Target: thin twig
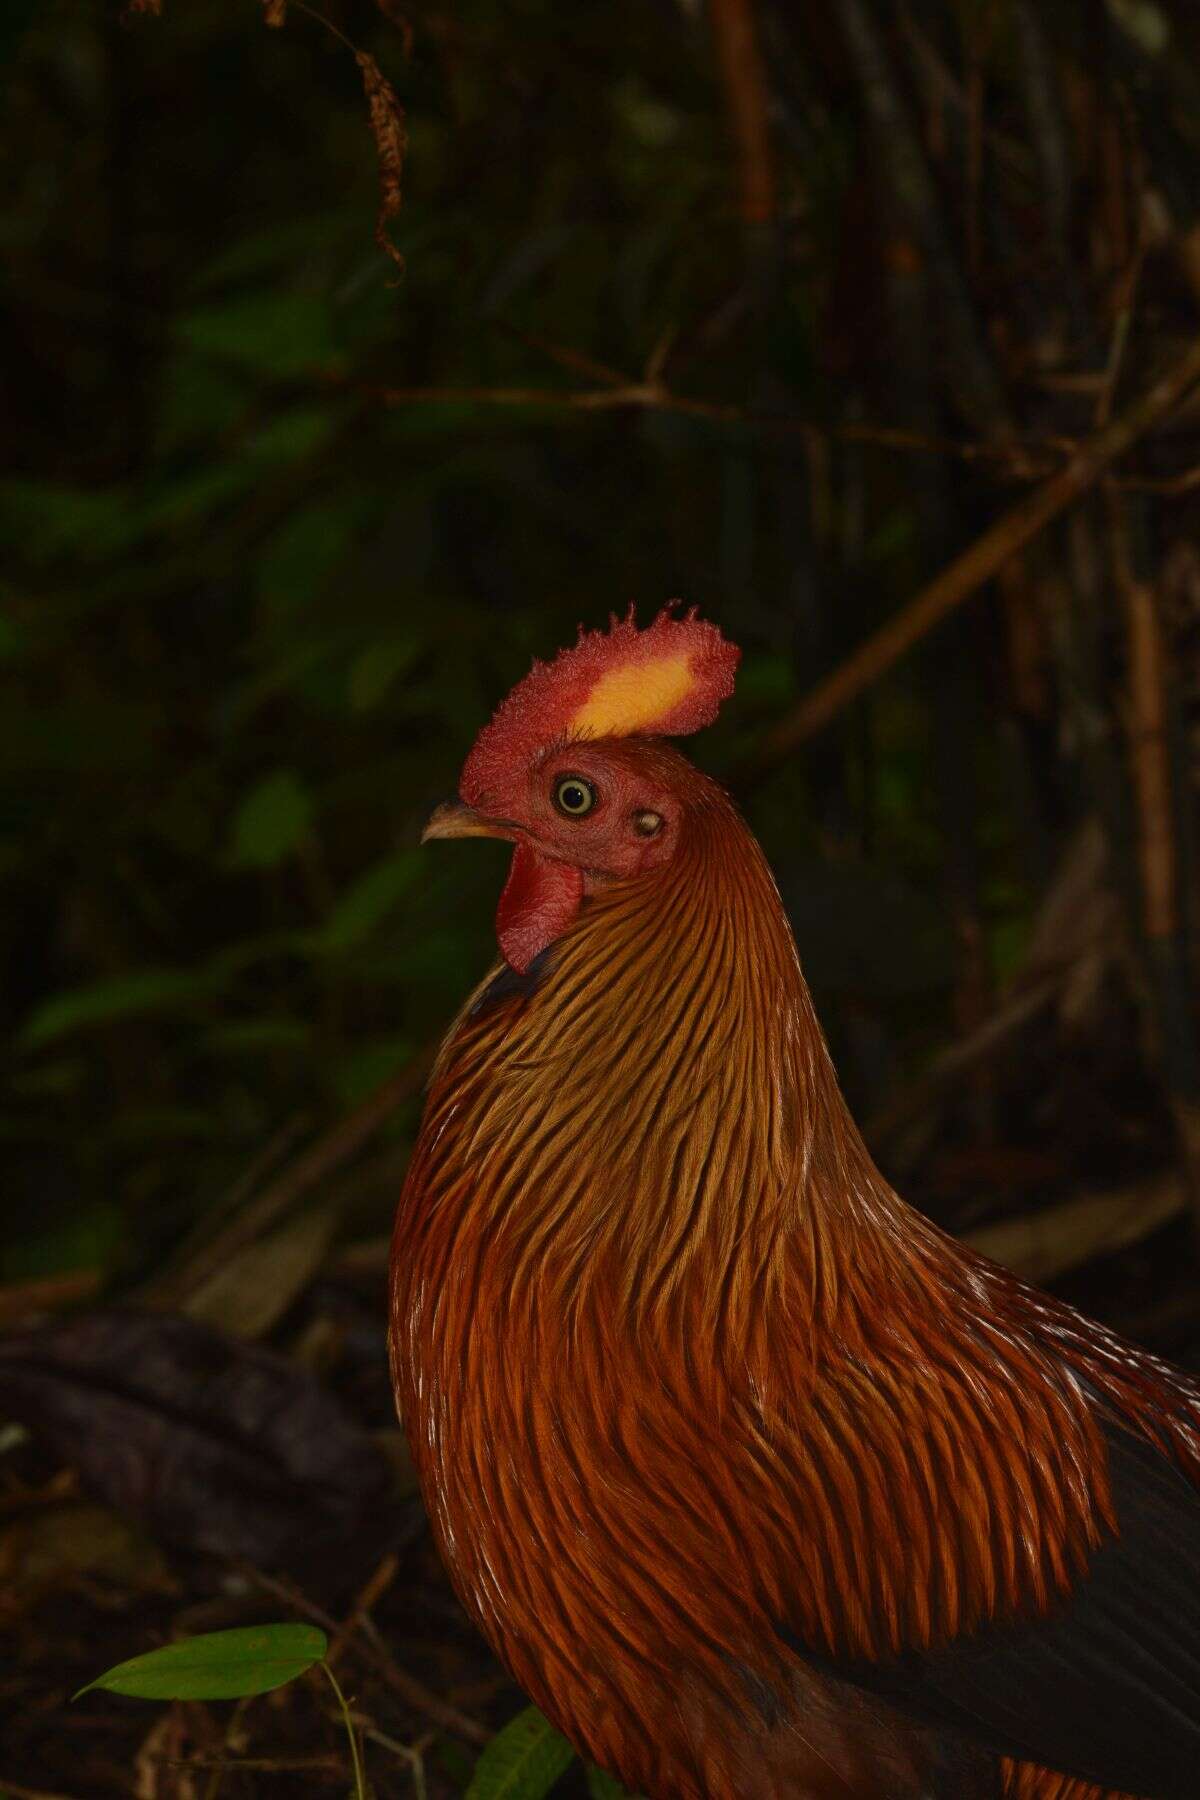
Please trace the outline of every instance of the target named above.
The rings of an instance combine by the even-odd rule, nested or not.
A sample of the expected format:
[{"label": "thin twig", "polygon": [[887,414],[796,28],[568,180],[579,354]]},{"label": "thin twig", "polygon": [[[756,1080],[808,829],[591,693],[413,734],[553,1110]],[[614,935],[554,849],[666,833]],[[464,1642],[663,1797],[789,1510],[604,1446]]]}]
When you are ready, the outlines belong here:
[{"label": "thin twig", "polygon": [[1184,356],[1108,427],[1091,438],[1065,466],[991,526],[906,606],[780,721],[736,770],[738,779],[759,775],[784,761],[797,746],[829,723],[840,711],[895,664],[902,655],[997,573],[1002,565],[1083,494],[1200,380],[1200,337]]},{"label": "thin twig", "polygon": [[999,441],[964,441],[905,428],[852,422],[823,423],[788,413],[749,408],[738,404],[678,394],[658,380],[621,377],[619,385],[612,385],[612,371],[606,371],[604,388],[554,390],[542,387],[467,386],[463,387],[358,387],[362,395],[389,406],[459,403],[501,407],[535,407],[553,411],[597,412],[623,410],[654,410],[727,423],[750,424],[785,433],[863,443],[889,449],[953,456],[968,462],[998,463],[1020,477],[1043,476],[1053,471],[1053,459],[1078,452],[1079,439],[1049,434],[1032,439],[1012,437]]},{"label": "thin twig", "polygon": [[331,1667],[340,1657],[348,1640],[370,1614],[383,1594],[395,1579],[399,1569],[399,1558],[394,1551],[385,1555],[357,1596],[345,1621],[331,1640],[324,1661]]},{"label": "thin twig", "polygon": [[357,1732],[343,1691],[333,1671],[323,1658],[318,1665],[323,1671],[334,1691],[350,1742],[355,1788],[355,1800],[367,1800],[363,1766],[358,1743]]},{"label": "thin twig", "polygon": [[412,1772],[415,1800],[427,1800],[427,1790],[424,1765],[424,1753],[433,1740],[432,1734],[426,1734],[410,1747],[384,1733],[373,1725],[364,1725],[364,1736],[390,1753],[408,1762]]},{"label": "thin twig", "polygon": [[225,1773],[230,1764],[229,1753],[251,1701],[251,1697],[243,1697],[238,1700],[226,1726],[222,1744],[205,1795],[205,1800],[218,1800],[224,1781]]},{"label": "thin twig", "polygon": [[[443,1700],[417,1679],[398,1666],[369,1617],[365,1614],[357,1623],[356,1630],[368,1659],[381,1677],[412,1709],[461,1739],[479,1745],[487,1743],[492,1735],[484,1726],[452,1704]],[[293,1585],[252,1567],[246,1567],[246,1573],[256,1584],[317,1623],[332,1637],[337,1635],[340,1623]]]}]

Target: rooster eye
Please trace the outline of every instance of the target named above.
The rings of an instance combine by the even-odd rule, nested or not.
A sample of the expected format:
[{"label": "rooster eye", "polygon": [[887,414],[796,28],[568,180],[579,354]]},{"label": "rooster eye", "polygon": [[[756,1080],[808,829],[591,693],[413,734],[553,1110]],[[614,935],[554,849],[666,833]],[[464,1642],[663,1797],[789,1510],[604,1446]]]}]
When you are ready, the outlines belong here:
[{"label": "rooster eye", "polygon": [[564,775],[556,781],[553,793],[554,802],[559,811],[572,818],[579,818],[590,812],[596,803],[597,793],[591,782],[577,775]]}]

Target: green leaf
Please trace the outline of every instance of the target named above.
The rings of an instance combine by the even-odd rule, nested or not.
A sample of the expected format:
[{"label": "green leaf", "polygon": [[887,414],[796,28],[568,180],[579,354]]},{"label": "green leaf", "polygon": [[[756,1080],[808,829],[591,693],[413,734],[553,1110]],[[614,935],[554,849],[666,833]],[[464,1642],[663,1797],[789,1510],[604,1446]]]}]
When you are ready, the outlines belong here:
[{"label": "green leaf", "polygon": [[144,1699],[227,1699],[253,1696],[278,1688],[306,1671],[324,1656],[327,1641],[324,1632],[310,1625],[285,1623],[219,1631],[188,1638],[120,1663],[78,1691],[78,1695],[99,1689]]},{"label": "green leaf", "polygon": [[105,1270],[113,1264],[125,1238],[126,1222],[122,1208],[109,1198],[92,1201],[79,1200],[72,1206],[60,1204],[40,1207],[36,1217],[26,1216],[22,1230],[0,1243],[0,1280],[22,1281],[78,1269]]},{"label": "green leaf", "polygon": [[412,1039],[405,1035],[390,1034],[379,1039],[358,1045],[354,1051],[334,1067],[333,1078],[338,1097],[344,1106],[353,1107],[413,1059],[414,1049]]},{"label": "green leaf", "polygon": [[359,713],[370,711],[383,699],[393,682],[415,658],[418,647],[412,639],[405,638],[381,642],[370,646],[357,657],[351,667],[348,680],[348,695],[352,711]]},{"label": "green leaf", "polygon": [[38,1008],[24,1028],[22,1038],[25,1048],[38,1048],[52,1040],[77,1029],[110,1023],[133,1015],[164,1010],[209,994],[214,984],[210,975],[167,968],[150,968],[57,994]]},{"label": "green leaf", "polygon": [[233,821],[231,858],[236,867],[273,868],[299,847],[309,833],[312,810],[310,798],[292,771],[281,770],[261,780],[244,799]]},{"label": "green leaf", "polygon": [[413,850],[406,850],[382,859],[350,886],[337,902],[320,935],[323,948],[334,953],[345,952],[367,939],[413,884],[421,867],[420,852]]},{"label": "green leaf", "polygon": [[281,1015],[230,1021],[216,1026],[204,1036],[199,1045],[201,1051],[219,1056],[228,1054],[258,1056],[265,1052],[285,1051],[298,1052],[306,1050],[312,1039],[312,1027],[305,1022]]},{"label": "green leaf", "polygon": [[570,1745],[536,1707],[529,1707],[515,1717],[490,1742],[479,1757],[467,1793],[467,1800],[542,1800],[569,1766],[574,1754]]},{"label": "green leaf", "polygon": [[320,295],[280,287],[201,305],[181,320],[177,328],[179,340],[193,350],[228,363],[240,365],[263,375],[284,378],[306,374],[318,367],[333,368],[339,354],[332,332],[330,306]]},{"label": "green leaf", "polygon": [[588,1764],[586,1771],[588,1793],[592,1800],[626,1800],[628,1793],[614,1777],[594,1764]]},{"label": "green leaf", "polygon": [[26,633],[15,621],[0,615],[0,659],[7,659],[21,652],[26,647]]}]

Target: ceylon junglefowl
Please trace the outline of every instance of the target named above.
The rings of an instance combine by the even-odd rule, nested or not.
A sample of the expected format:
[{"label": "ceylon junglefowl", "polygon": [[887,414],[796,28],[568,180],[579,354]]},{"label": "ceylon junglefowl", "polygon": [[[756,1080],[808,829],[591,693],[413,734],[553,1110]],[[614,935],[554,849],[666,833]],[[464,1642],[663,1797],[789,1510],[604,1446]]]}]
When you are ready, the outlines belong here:
[{"label": "ceylon junglefowl", "polygon": [[978,1800],[1095,1800],[1115,1794],[1196,1800],[1200,1779],[1200,1386],[954,1242],[899,1199],[875,1167],[843,1102],[769,867],[727,793],[663,740],[706,725],[731,692],[738,653],[711,624],[667,610],[646,629],[616,620],[521,680],[473,745],[455,801],[435,811],[425,837],[497,836],[516,846],[496,917],[502,959],[468,1001],[440,1053],[398,1214],[391,1270],[392,1359],[397,1395],[437,1541],[461,1600],[517,1681],[582,1753],[652,1800]]}]

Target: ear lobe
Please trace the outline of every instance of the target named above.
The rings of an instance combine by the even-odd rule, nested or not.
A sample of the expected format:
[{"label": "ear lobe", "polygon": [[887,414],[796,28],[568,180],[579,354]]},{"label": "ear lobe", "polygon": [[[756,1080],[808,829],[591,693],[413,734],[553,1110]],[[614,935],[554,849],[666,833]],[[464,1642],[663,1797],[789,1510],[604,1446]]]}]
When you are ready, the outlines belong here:
[{"label": "ear lobe", "polygon": [[501,950],[510,966],[523,975],[536,956],[565,931],[577,914],[583,895],[583,873],[578,867],[546,857],[523,840],[517,843],[508,878],[497,908],[496,927]]}]

